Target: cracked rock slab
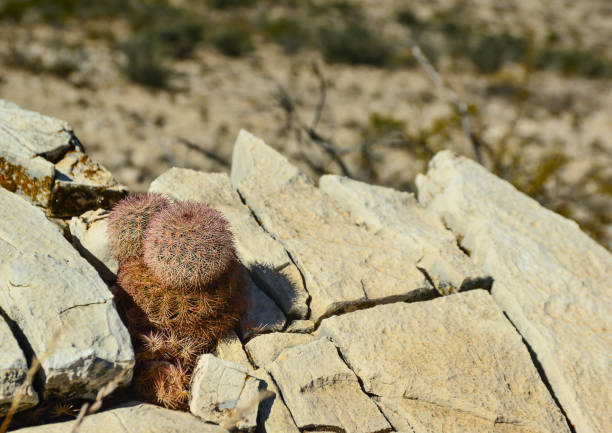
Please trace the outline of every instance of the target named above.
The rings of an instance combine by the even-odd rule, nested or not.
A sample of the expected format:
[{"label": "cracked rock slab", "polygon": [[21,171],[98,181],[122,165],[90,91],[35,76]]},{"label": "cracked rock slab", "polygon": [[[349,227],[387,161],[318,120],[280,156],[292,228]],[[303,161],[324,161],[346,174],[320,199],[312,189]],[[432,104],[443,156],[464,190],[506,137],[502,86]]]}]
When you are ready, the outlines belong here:
[{"label": "cracked rock slab", "polygon": [[250,375],[247,366],[220,359],[211,354],[204,354],[200,358],[193,374],[191,386],[190,411],[204,420],[219,424],[229,417],[238,416],[240,420],[236,425],[240,431],[253,431],[256,427],[258,408],[258,396],[264,387],[262,381]]},{"label": "cracked rock slab", "polygon": [[311,319],[317,322],[322,318],[335,313],[371,304],[421,298],[435,293],[435,289],[418,269],[412,253],[405,250],[404,246],[379,237],[361,227],[356,226],[347,211],[342,208],[330,197],[321,193],[311,182],[282,156],[259,139],[245,131],[241,131],[237,139],[233,153],[231,180],[268,233],[275,237],[287,250],[304,276],[306,287],[311,297]]},{"label": "cracked rock slab", "polygon": [[324,338],[312,342],[284,350],[267,369],[277,384],[298,428],[303,429],[342,431],[348,433],[386,432],[393,430],[375,404],[361,389],[356,376],[341,359],[334,344]]},{"label": "cracked rock slab", "polygon": [[303,345],[316,339],[310,334],[290,333],[271,333],[257,336],[249,341],[245,346],[247,352],[257,367],[266,367],[275,360],[282,351],[288,348]]},{"label": "cracked rock slab", "polygon": [[[13,399],[24,381],[28,370],[28,366],[24,355],[17,342],[13,336],[9,326],[0,314],[0,417],[6,415]],[[19,411],[24,410],[36,405],[38,402],[38,397],[32,387],[28,387],[23,394],[21,402],[17,409]]]},{"label": "cracked rock slab", "polygon": [[[427,409],[432,414],[443,413],[452,425],[454,417],[459,424],[468,415],[482,420],[483,426],[502,422],[517,427],[512,432],[531,433],[570,433],[563,415],[555,404],[532,362],[530,355],[520,336],[485,290],[474,290],[413,304],[399,303],[379,306],[326,319],[321,323],[318,333],[331,339],[338,346],[343,357],[362,381],[365,391],[376,396],[391,399],[407,399],[431,404]],[[410,410],[416,405],[402,402],[394,413],[406,413],[406,421],[411,422]],[[386,415],[386,407],[395,407],[383,399],[381,406]],[[426,429],[415,432],[430,432]]]},{"label": "cracked rock slab", "polygon": [[95,271],[66,240],[40,210],[20,197],[0,188],[0,307],[16,325],[27,340],[27,344],[38,358],[48,355],[42,362],[45,396],[94,398],[99,388],[121,375],[120,385],[130,382],[134,363],[134,354],[127,329],[123,325],[113,305],[113,296]]},{"label": "cracked rock slab", "polygon": [[464,289],[483,288],[489,290],[491,282],[458,247],[454,235],[445,228],[437,214],[425,209],[418,203],[413,194],[379,186],[371,185],[335,175],[325,175],[320,178],[319,189],[331,197],[342,207],[348,211],[353,222],[384,239],[402,245],[406,252],[412,252],[412,262],[426,271],[440,294],[445,295]]},{"label": "cracked rock slab", "polygon": [[[208,424],[191,414],[167,409],[149,404],[135,403],[107,411],[86,416],[78,429],[78,433],[219,433],[219,426]],[[73,430],[75,421],[65,422],[25,428],[15,431],[21,433],[67,433]]]},{"label": "cracked rock slab", "polygon": [[279,391],[271,377],[264,369],[258,369],[253,374],[266,383],[266,389],[272,392],[273,396],[261,401],[258,416],[258,432],[265,433],[299,433],[300,431],[293,421],[291,414],[283,401]]},{"label": "cracked rock slab", "polygon": [[428,173],[417,178],[420,202],[439,215],[460,240],[463,247],[471,252],[472,260],[495,279],[491,294],[499,306],[503,309],[536,354],[557,398],[578,433],[604,433],[612,431],[612,367],[610,353],[612,346],[612,293],[609,286],[612,279],[612,255],[581,231],[576,223],[548,210],[475,162],[448,152],[440,152],[430,163]]},{"label": "cracked rock slab", "polygon": [[69,223],[69,228],[72,239],[72,244],[91,265],[97,270],[100,275],[107,283],[111,283],[115,281],[119,265],[117,260],[111,253],[108,246],[107,223],[109,212],[103,209],[98,209],[94,211],[88,211],[78,217],[73,217]]},{"label": "cracked rock slab", "polygon": [[51,216],[73,216],[98,207],[109,207],[126,195],[127,189],[118,183],[105,168],[89,159],[82,151],[82,147],[69,124],[63,121],[26,110],[13,103],[0,99],[0,186],[23,197],[35,205],[45,208]]},{"label": "cracked rock slab", "polygon": [[231,184],[227,175],[223,173],[205,173],[187,169],[172,168],[152,182],[149,191],[164,194],[176,200],[190,200],[206,203],[222,212],[231,225],[237,253],[242,263],[249,269],[256,281],[267,294],[275,300],[287,316],[293,318],[305,318],[308,314],[308,294],[303,285],[302,277],[283,247],[264,231],[255,220]]}]

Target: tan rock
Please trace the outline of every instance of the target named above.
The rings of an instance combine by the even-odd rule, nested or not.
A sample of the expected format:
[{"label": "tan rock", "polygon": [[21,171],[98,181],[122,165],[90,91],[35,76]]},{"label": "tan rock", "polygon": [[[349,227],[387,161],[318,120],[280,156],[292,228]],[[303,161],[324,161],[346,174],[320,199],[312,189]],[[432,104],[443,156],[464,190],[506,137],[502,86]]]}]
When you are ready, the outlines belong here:
[{"label": "tan rock", "polygon": [[283,244],[304,276],[306,287],[311,297],[311,318],[315,321],[335,313],[368,304],[421,298],[435,293],[434,289],[422,273],[418,270],[412,253],[405,251],[404,247],[387,241],[364,229],[356,226],[346,211],[336,204],[332,198],[323,194],[302,174],[283,157],[263,142],[247,132],[241,131],[234,147],[231,180],[259,220],[266,231]]},{"label": "tan rock", "polygon": [[223,173],[206,173],[185,169],[173,168],[156,179],[148,191],[162,193],[176,200],[192,200],[206,203],[222,212],[232,227],[237,252],[243,264],[250,270],[258,285],[276,301],[286,315],[293,318],[302,318],[308,316],[308,294],[304,288],[301,275],[282,246],[271,237],[259,226],[230,183],[228,176]]},{"label": "tan rock", "polygon": [[251,358],[256,366],[262,368],[267,366],[274,361],[281,352],[285,349],[308,343],[316,339],[309,334],[289,333],[272,333],[257,336],[246,343],[245,348]]},{"label": "tan rock", "polygon": [[298,428],[307,429],[342,431],[348,433],[386,432],[392,429],[373,401],[362,391],[356,376],[339,357],[336,347],[328,340],[324,338],[309,343],[284,350],[267,369],[277,384]]},{"label": "tan rock", "polygon": [[246,310],[240,322],[240,333],[243,339],[247,340],[258,334],[273,332],[282,331],[286,323],[286,317],[273,300],[264,293],[252,280],[247,274],[244,279],[246,282]]},{"label": "tan rock", "polygon": [[50,395],[87,398],[95,396],[100,388],[121,375],[120,385],[130,382],[134,363],[134,354],[129,335],[113,305],[113,296],[95,271],[66,240],[40,210],[17,195],[0,188],[0,307],[21,331],[37,357],[48,355],[42,362],[45,396]]},{"label": "tan rock", "polygon": [[519,192],[510,184],[494,176],[481,166],[468,159],[443,151],[431,161],[427,175],[418,177],[419,201],[438,214],[470,253],[474,262],[495,279],[492,295],[534,351],[556,396],[578,433],[604,433],[612,431],[612,374],[610,352],[612,345],[612,292],[609,285],[612,280],[612,255],[582,232],[575,223],[542,207],[535,201]]},{"label": "tan rock", "polygon": [[318,333],[332,339],[340,349],[343,357],[360,379],[366,392],[381,397],[412,400],[429,403],[452,422],[452,417],[474,416],[489,425],[502,422],[516,427],[515,432],[561,433],[569,431],[562,413],[555,404],[532,362],[528,351],[519,335],[486,291],[474,290],[419,303],[398,303],[376,307],[326,319],[320,325]]},{"label": "tan rock", "polygon": [[[135,403],[126,406],[87,416],[77,430],[80,433],[219,433],[219,426],[211,424],[207,424],[192,414],[171,410],[148,404]],[[67,433],[72,431],[75,421],[64,422],[20,429],[15,431],[21,433]]]},{"label": "tan rock", "polygon": [[291,414],[283,401],[280,393],[270,375],[263,369],[258,369],[252,374],[266,383],[266,389],[274,394],[273,396],[264,400],[260,403],[258,418],[258,431],[265,433],[300,433],[294,422]]}]

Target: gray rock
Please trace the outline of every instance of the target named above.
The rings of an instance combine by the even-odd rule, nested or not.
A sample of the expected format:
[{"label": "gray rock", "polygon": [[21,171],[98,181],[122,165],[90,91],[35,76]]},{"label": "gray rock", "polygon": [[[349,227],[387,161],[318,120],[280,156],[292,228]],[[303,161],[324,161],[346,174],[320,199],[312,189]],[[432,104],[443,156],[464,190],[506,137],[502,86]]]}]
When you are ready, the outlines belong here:
[{"label": "gray rock", "polygon": [[348,211],[353,222],[364,227],[378,236],[394,243],[401,244],[406,252],[412,254],[412,262],[427,273],[434,283],[439,293],[445,295],[464,289],[473,289],[477,287],[490,289],[491,279],[486,277],[457,246],[456,240],[452,233],[445,228],[437,214],[423,208],[416,200],[412,194],[384,187],[371,185],[335,175],[324,175],[319,182],[319,189],[331,197],[341,206]]},{"label": "gray rock", "polygon": [[[191,414],[167,409],[145,403],[135,403],[85,417],[78,429],[78,433],[219,433],[219,426],[208,424]],[[21,433],[70,433],[74,427],[75,421],[64,422],[20,429],[15,431]]]},{"label": "gray rock", "polygon": [[122,375],[120,385],[130,382],[134,363],[134,355],[129,336],[113,305],[113,298],[107,287],[94,270],[63,237],[41,211],[18,196],[0,188],[0,307],[19,328],[36,356],[43,359],[44,394],[65,397],[93,397],[102,386]]},{"label": "gray rock", "polygon": [[309,320],[295,320],[287,327],[286,332],[299,333],[310,333],[314,331],[315,325],[313,321]]},{"label": "gray rock", "polygon": [[98,209],[94,211],[88,211],[78,217],[74,217],[70,220],[69,227],[73,245],[81,254],[98,272],[103,279],[108,283],[114,282],[119,267],[118,262],[111,253],[108,246],[107,225],[107,219],[109,212],[103,209]]},{"label": "gray rock", "polygon": [[304,276],[307,290],[311,296],[311,317],[315,322],[332,314],[370,304],[422,298],[434,294],[435,290],[423,274],[418,270],[412,253],[404,251],[404,246],[393,243],[355,225],[349,214],[330,197],[321,193],[311,182],[283,157],[262,141],[245,131],[241,131],[234,147],[231,178],[232,184],[238,189],[265,229],[283,244]]},{"label": "gray rock", "polygon": [[271,237],[261,228],[230,183],[228,176],[223,173],[204,173],[186,169],[172,168],[152,182],[149,191],[163,193],[176,200],[188,200],[204,202],[221,211],[230,223],[233,232],[237,252],[242,262],[251,272],[256,281],[278,304],[286,315],[291,318],[305,318],[308,314],[308,294],[304,288],[301,275],[282,246]]},{"label": "gray rock", "polygon": [[109,172],[98,164],[93,162],[82,152],[82,148],[69,124],[62,121],[23,109],[12,103],[0,99],[0,186],[5,188],[22,196],[31,202],[46,209],[49,214],[56,216],[68,216],[79,215],[87,210],[102,207],[109,208],[127,193],[127,189],[116,182]]},{"label": "gray rock", "polygon": [[609,285],[612,280],[612,255],[582,232],[575,223],[542,207],[535,201],[519,192],[510,184],[496,177],[474,162],[447,152],[440,152],[430,163],[428,174],[417,178],[420,202],[439,215],[471,254],[473,261],[496,279],[491,294],[534,351],[556,396],[578,433],[603,433],[612,431],[612,385],[612,367],[610,353],[612,346],[612,292]]},{"label": "gray rock", "polygon": [[6,415],[13,400],[18,393],[21,393],[21,400],[16,410],[24,410],[36,405],[38,402],[38,397],[35,391],[29,386],[22,391],[18,391],[24,382],[28,368],[25,357],[13,335],[8,325],[0,314],[0,416]]},{"label": "gray rock", "polygon": [[245,276],[246,284],[246,296],[247,304],[245,313],[240,322],[240,331],[243,339],[247,340],[255,335],[264,333],[280,331],[285,327],[286,321],[285,316],[273,300],[264,293],[251,279],[248,275]]},{"label": "gray rock", "polygon": [[193,374],[191,386],[190,411],[196,415],[207,421],[219,424],[236,415],[239,419],[236,424],[239,430],[253,431],[256,425],[259,402],[259,393],[265,388],[260,380],[250,375],[247,366],[219,359],[211,354],[204,354],[200,358]]},{"label": "gray rock", "polygon": [[529,432],[570,433],[564,418],[554,402],[539,375],[521,338],[486,291],[474,290],[419,303],[399,303],[380,306],[326,319],[321,324],[317,332],[332,339],[340,349],[342,356],[361,380],[365,391],[376,396],[394,399],[405,399],[428,403],[432,414],[443,413],[452,425],[453,418],[464,419],[466,415],[481,419],[487,425],[502,423],[515,425],[517,432]]},{"label": "gray rock", "polygon": [[390,426],[373,401],[368,398],[362,391],[356,376],[342,361],[333,343],[324,338],[309,343],[284,350],[267,369],[277,384],[298,428],[322,430],[328,428],[335,431],[339,430],[347,433],[392,431]]},{"label": "gray rock", "polygon": [[308,343],[315,339],[312,335],[293,333],[272,333],[257,336],[246,343],[245,348],[250,357],[255,365],[261,368],[266,367],[275,360],[284,349]]},{"label": "gray rock", "polygon": [[266,389],[274,394],[270,397],[261,401],[259,408],[258,419],[258,432],[265,433],[300,433],[294,422],[290,412],[284,403],[277,387],[270,375],[263,369],[258,369],[252,374],[266,383]]}]

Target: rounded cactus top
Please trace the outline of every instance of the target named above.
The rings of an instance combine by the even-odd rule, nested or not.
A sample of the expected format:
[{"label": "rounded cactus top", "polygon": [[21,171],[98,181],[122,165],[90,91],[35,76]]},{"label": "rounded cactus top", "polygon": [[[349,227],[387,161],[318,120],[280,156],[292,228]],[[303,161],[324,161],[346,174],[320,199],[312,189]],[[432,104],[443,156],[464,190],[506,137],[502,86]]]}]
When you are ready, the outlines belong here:
[{"label": "rounded cactus top", "polygon": [[202,288],[213,282],[227,270],[235,256],[232,234],[228,223],[220,212],[202,203],[185,201],[176,203],[161,210],[152,217],[143,240],[143,257],[145,263],[155,278],[165,285],[183,289],[193,289]]},{"label": "rounded cactus top", "polygon": [[142,256],[142,241],[144,233],[153,215],[171,204],[170,200],[161,194],[155,193],[139,193],[125,198],[118,202],[112,209],[108,218],[107,234],[109,239],[109,248],[111,252],[120,262],[132,257]]}]

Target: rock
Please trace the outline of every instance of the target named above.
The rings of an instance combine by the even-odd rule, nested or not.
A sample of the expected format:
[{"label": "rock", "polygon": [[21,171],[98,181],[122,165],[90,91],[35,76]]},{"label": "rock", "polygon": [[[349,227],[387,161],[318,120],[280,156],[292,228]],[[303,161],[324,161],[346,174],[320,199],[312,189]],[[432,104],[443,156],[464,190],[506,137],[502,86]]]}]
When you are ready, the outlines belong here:
[{"label": "rock", "polygon": [[265,433],[298,433],[301,431],[296,427],[291,414],[283,401],[280,393],[274,382],[267,372],[263,369],[258,369],[252,374],[266,383],[266,389],[272,392],[274,395],[261,401],[259,406],[258,421],[258,432]]},{"label": "rock", "polygon": [[388,423],[375,404],[362,391],[356,376],[344,363],[339,356],[336,347],[328,340],[323,338],[309,343],[284,350],[267,369],[277,384],[298,428],[322,430],[327,429],[349,433],[385,432],[392,430]]},{"label": "rock", "polygon": [[106,169],[90,160],[82,151],[82,147],[68,123],[30,111],[25,110],[10,102],[0,99],[0,185],[10,191],[22,196],[32,203],[45,208],[50,215],[59,216],[68,216],[79,215],[87,210],[102,207],[109,208],[127,193],[127,189],[115,180]]},{"label": "rock", "polygon": [[[28,367],[25,357],[17,342],[14,338],[8,325],[0,314],[0,417],[6,415],[13,400],[25,380]],[[38,396],[31,386],[28,386],[22,394],[21,401],[17,408],[18,411],[27,409],[38,404]]]},{"label": "rock", "polygon": [[108,239],[106,231],[107,227],[107,219],[109,212],[103,209],[98,209],[94,211],[88,211],[78,217],[74,217],[70,220],[69,227],[73,245],[80,253],[98,272],[105,281],[110,284],[115,281],[119,265],[117,261],[111,253],[108,247]]},{"label": "rock", "polygon": [[258,367],[265,367],[272,363],[284,349],[304,344],[314,340],[313,336],[306,334],[284,333],[271,333],[257,336],[249,341],[245,346],[246,350],[253,362]]},{"label": "rock", "polygon": [[262,381],[250,375],[247,366],[219,359],[211,354],[204,354],[200,358],[193,374],[190,394],[190,411],[204,420],[218,424],[223,422],[229,417],[238,416],[239,420],[236,425],[239,430],[253,431],[256,425],[259,402],[259,394],[264,388]]},{"label": "rock", "polygon": [[[132,404],[95,414],[86,416],[78,429],[78,433],[215,433],[219,433],[219,426],[205,423],[192,414],[171,410],[148,404],[140,403],[132,403]],[[21,433],[64,433],[71,432],[74,427],[75,421],[64,422],[20,429],[15,431]]]},{"label": "rock", "polygon": [[310,333],[314,331],[315,325],[313,321],[309,320],[295,320],[287,327],[286,332],[299,333]]},{"label": "rock", "polygon": [[286,323],[286,317],[273,300],[264,293],[251,279],[247,274],[244,279],[247,281],[246,288],[246,294],[247,304],[246,311],[240,322],[240,330],[242,338],[247,340],[255,335],[270,332],[282,331]]},{"label": "rock", "polygon": [[259,226],[230,183],[228,176],[223,173],[206,173],[185,169],[173,168],[153,181],[148,191],[162,193],[176,200],[190,200],[206,203],[222,212],[232,227],[237,252],[242,262],[251,272],[256,281],[278,304],[286,315],[291,318],[305,318],[308,314],[308,294],[304,288],[301,275],[282,246],[271,237]]},{"label": "rock", "polygon": [[[530,432],[569,433],[569,429],[561,412],[555,404],[539,375],[521,338],[486,291],[476,290],[413,304],[399,303],[380,306],[326,319],[321,323],[318,333],[331,339],[338,346],[343,357],[361,380],[365,391],[376,396],[391,399],[407,399],[417,403],[399,403],[388,407],[405,407],[398,412],[410,422],[412,412],[418,408],[428,411],[418,416],[443,416],[449,424],[463,423],[467,415],[480,419],[481,425],[512,424],[517,432]],[[384,412],[388,400],[382,400],[381,406]],[[418,406],[419,401],[430,404]]]},{"label": "rock", "polygon": [[353,222],[364,227],[378,236],[394,243],[401,244],[406,252],[412,252],[412,262],[418,267],[425,271],[434,283],[439,293],[445,295],[459,291],[479,287],[489,290],[492,281],[484,275],[458,247],[454,235],[445,228],[440,219],[436,214],[423,208],[416,200],[412,194],[384,187],[371,185],[335,175],[324,175],[319,182],[320,190],[331,197],[341,206],[348,211]]},{"label": "rock", "polygon": [[250,363],[245,352],[241,342],[233,329],[224,337],[219,341],[215,350],[214,355],[218,358],[223,360],[245,365],[250,367]]},{"label": "rock", "polygon": [[610,351],[612,347],[612,292],[609,285],[612,280],[612,255],[582,232],[575,223],[546,209],[476,163],[448,152],[441,152],[431,161],[427,175],[418,177],[419,200],[431,210],[437,213],[470,253],[474,262],[495,279],[491,294],[533,350],[556,396],[578,433],[603,433],[612,431],[612,391],[612,370],[610,362]]},{"label": "rock", "polygon": [[404,251],[404,246],[393,243],[355,225],[349,214],[330,197],[321,193],[312,183],[283,157],[263,142],[245,131],[241,131],[234,147],[231,178],[232,182],[267,232],[282,243],[304,276],[306,287],[311,297],[311,317],[316,323],[322,318],[340,312],[371,304],[423,298],[434,294],[435,290],[424,275],[418,270],[412,253]]},{"label": "rock", "polygon": [[95,396],[99,388],[121,375],[120,385],[130,382],[134,364],[134,355],[129,336],[113,305],[113,298],[107,287],[94,270],[63,237],[41,211],[18,196],[0,188],[0,307],[20,330],[32,351],[42,362],[45,396],[74,397],[90,398]]}]

